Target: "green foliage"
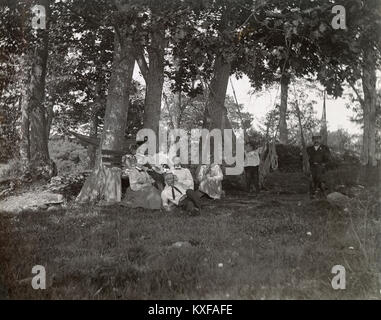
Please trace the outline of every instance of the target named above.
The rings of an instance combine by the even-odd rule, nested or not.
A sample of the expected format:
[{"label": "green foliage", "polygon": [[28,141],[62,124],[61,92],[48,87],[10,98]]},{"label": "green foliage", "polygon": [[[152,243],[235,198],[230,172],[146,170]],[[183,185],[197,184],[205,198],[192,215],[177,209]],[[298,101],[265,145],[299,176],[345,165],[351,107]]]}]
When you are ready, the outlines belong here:
[{"label": "green foliage", "polygon": [[49,141],[49,151],[51,159],[55,162],[57,167],[58,175],[76,173],[80,173],[87,169],[88,165],[88,158],[86,149],[80,145],[76,143],[71,141],[67,138],[62,138],[56,139],[56,138]]},{"label": "green foliage", "polygon": [[17,158],[15,158],[9,160],[6,165],[4,165],[2,169],[0,171],[0,180],[4,180],[11,179],[11,180],[16,179],[22,176],[23,172],[23,166],[21,160]]},{"label": "green foliage", "polygon": [[346,8],[347,22],[347,30],[332,30],[332,28],[327,29],[317,40],[321,49],[319,53],[323,62],[321,69],[317,74],[318,78],[326,87],[328,93],[337,96],[341,96],[343,92],[345,82],[354,83],[361,78],[365,60],[364,57],[369,51],[375,57],[378,65],[380,64],[381,53],[381,49],[380,45],[381,41],[381,3],[377,0],[362,1],[356,0],[341,0],[335,4],[341,4]]},{"label": "green foliage", "polygon": [[244,106],[241,104],[237,105],[233,97],[229,96],[227,96],[225,100],[225,106],[228,112],[228,117],[233,128],[234,129],[243,129],[247,130],[251,128],[254,119],[253,115],[248,112],[243,111]]},{"label": "green foliage", "polygon": [[360,150],[360,146],[355,143],[357,137],[354,135],[343,129],[338,129],[338,130],[330,132],[328,132],[328,145],[335,150],[341,153],[343,153],[347,150],[355,151],[359,152]]}]

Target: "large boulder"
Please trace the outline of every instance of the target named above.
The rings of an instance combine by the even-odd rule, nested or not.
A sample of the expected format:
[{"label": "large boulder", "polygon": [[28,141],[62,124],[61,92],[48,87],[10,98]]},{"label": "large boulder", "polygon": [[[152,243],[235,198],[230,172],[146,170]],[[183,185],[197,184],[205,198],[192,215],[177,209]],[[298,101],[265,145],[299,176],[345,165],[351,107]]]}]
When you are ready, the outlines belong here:
[{"label": "large boulder", "polygon": [[63,195],[45,191],[39,192],[28,192],[20,195],[8,197],[8,198],[0,202],[0,212],[19,213],[23,211],[31,211],[46,210],[51,206],[55,206],[62,205],[65,201]]},{"label": "large boulder", "polygon": [[344,208],[348,206],[350,199],[349,197],[341,193],[338,192],[334,192],[327,195],[327,200],[331,205],[336,206],[342,208]]}]

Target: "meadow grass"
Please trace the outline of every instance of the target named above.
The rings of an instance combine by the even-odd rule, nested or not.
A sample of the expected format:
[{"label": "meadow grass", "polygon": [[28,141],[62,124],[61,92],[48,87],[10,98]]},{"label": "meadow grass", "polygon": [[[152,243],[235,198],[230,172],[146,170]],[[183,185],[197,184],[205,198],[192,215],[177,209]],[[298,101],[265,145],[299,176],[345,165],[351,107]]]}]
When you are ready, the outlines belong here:
[{"label": "meadow grass", "polygon": [[[168,213],[138,209],[131,210],[121,206],[69,206],[65,209],[51,212],[26,212],[16,215],[0,214],[0,284],[3,288],[3,298],[22,299],[259,299],[381,299],[379,275],[381,265],[379,252],[381,235],[379,208],[369,192],[361,198],[353,199],[346,210],[332,206],[324,200],[310,201],[306,193],[300,193],[305,180],[299,176],[300,184],[293,189],[297,177],[285,173],[282,180],[277,173],[269,191],[264,192],[258,197],[249,197],[243,193],[237,192],[218,202],[206,201],[202,216],[190,217],[180,211]],[[34,291],[31,286],[32,269],[33,265],[42,265],[46,267],[48,285],[46,290]],[[334,265],[343,265],[346,269],[346,290],[333,290],[331,269]]]}]

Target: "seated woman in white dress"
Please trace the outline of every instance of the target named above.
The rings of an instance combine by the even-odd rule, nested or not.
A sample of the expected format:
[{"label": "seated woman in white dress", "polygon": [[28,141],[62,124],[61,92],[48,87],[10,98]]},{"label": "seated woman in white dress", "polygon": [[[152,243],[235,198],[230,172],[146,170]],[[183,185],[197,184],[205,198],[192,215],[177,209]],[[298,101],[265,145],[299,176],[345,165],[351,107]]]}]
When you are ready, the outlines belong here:
[{"label": "seated woman in white dress", "polygon": [[201,194],[201,196],[206,195],[215,200],[217,199],[221,199],[223,192],[222,187],[223,173],[221,169],[220,165],[212,163],[208,165],[209,164],[200,165],[198,171],[197,178],[199,182],[199,191]]},{"label": "seated woman in white dress", "polygon": [[123,202],[132,208],[142,208],[154,210],[158,210],[161,209],[161,198],[160,191],[153,186],[154,181],[151,177],[146,171],[144,165],[146,162],[145,157],[141,155],[136,155],[136,162],[137,160],[136,166],[129,171],[129,178],[130,186],[127,190]]}]

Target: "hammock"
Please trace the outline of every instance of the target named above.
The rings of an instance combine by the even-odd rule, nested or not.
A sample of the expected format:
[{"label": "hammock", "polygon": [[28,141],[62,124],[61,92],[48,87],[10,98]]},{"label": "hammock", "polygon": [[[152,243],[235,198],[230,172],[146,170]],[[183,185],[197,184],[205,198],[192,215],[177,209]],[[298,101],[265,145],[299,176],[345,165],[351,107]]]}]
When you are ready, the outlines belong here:
[{"label": "hammock", "polygon": [[[95,146],[99,148],[101,138],[97,137],[92,137],[77,133],[77,132],[72,131],[68,130],[68,132],[76,138],[77,138],[80,144],[84,146],[88,146],[91,145]],[[137,144],[136,140],[132,139],[125,139],[124,143],[121,150],[119,151],[127,152],[125,153],[129,152],[129,148],[133,145]]]},{"label": "hammock", "polygon": [[275,141],[272,141],[267,143],[264,150],[261,155],[261,160],[259,168],[259,177],[260,185],[263,186],[266,177],[270,172],[272,170],[277,170],[278,168],[278,157],[276,151],[276,146]]}]

